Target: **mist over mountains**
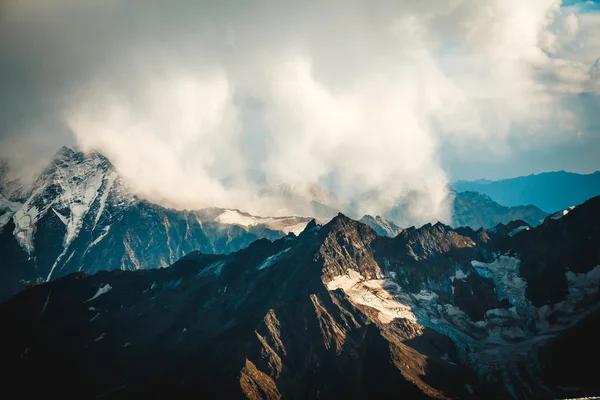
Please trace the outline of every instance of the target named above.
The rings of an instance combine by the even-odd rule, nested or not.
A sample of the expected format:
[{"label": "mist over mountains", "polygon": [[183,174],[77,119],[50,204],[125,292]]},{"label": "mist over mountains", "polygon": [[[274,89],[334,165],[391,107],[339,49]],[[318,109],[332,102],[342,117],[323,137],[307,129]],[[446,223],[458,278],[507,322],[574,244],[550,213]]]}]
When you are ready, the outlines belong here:
[{"label": "mist over mountains", "polygon": [[335,2],[312,7],[293,0],[275,4],[176,0],[171,7],[154,0],[138,4],[117,0],[94,5],[62,0],[43,6],[34,0],[5,2],[0,45],[0,157],[9,159],[15,170],[26,176],[42,168],[61,144],[75,145],[87,152],[97,151],[110,159],[125,182],[144,198],[167,207],[191,209],[219,206],[267,216],[276,207],[257,194],[267,185],[318,186],[354,204],[356,216],[379,215],[399,202],[406,204],[407,224],[421,225],[429,221],[450,221],[451,209],[446,202],[450,172],[469,167],[485,178],[492,165],[512,165],[517,175],[539,170],[534,160],[542,158],[548,169],[596,171],[598,85],[596,41],[598,22],[594,8],[582,2],[561,4],[553,0],[526,2],[496,0],[451,2],[386,1],[375,7],[362,0],[341,7]]},{"label": "mist over mountains", "polygon": [[599,398],[600,308],[600,4],[597,0],[327,0],[322,2],[246,0],[5,0],[0,3],[0,374],[3,397],[99,399],[161,398],[278,400],[285,399],[481,399],[540,400]]},{"label": "mist over mountains", "polygon": [[[325,223],[342,211],[367,224],[380,234],[394,237],[410,226],[405,203],[396,205],[381,216],[359,215],[352,211],[350,203],[316,185],[305,186],[283,185],[266,187],[261,194],[272,204],[278,205],[273,215],[255,216],[240,210],[215,207],[195,210],[179,210],[167,208],[140,198],[127,187],[109,160],[99,153],[85,154],[63,146],[51,163],[30,187],[24,187],[4,172],[0,203],[0,249],[3,255],[2,282],[2,297],[11,296],[29,284],[46,281],[77,271],[93,273],[103,270],[131,270],[166,267],[195,249],[205,253],[228,253],[242,249],[257,239],[265,238],[274,240],[290,233],[299,234],[313,217]],[[467,226],[473,229],[489,229],[518,220],[530,228],[540,224],[549,215],[533,205],[507,207],[500,205],[484,194],[469,191],[450,193],[447,201],[452,207],[451,225],[455,227]],[[284,211],[288,216],[279,216]]]}]

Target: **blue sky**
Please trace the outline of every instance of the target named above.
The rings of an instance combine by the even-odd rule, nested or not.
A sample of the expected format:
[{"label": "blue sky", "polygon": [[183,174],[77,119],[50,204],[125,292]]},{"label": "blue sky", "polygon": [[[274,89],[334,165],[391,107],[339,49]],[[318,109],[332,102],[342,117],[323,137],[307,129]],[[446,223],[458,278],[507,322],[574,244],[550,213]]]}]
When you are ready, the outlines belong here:
[{"label": "blue sky", "polygon": [[561,6],[564,7],[578,6],[581,11],[588,12],[592,12],[600,10],[600,1],[596,0],[563,0]]}]

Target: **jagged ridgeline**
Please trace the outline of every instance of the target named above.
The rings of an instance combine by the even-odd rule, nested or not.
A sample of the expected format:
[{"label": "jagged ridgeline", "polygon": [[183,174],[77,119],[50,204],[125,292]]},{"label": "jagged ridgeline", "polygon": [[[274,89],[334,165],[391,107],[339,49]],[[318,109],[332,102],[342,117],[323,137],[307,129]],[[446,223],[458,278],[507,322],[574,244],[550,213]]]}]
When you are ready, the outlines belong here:
[{"label": "jagged ridgeline", "polygon": [[25,396],[60,394],[78,398],[182,397],[219,398],[481,398],[552,399],[599,394],[597,378],[600,343],[593,334],[600,326],[600,198],[594,198],[562,215],[549,218],[536,228],[526,224],[500,225],[492,231],[456,229],[440,224],[406,229],[394,238],[380,236],[369,226],[340,215],[323,226],[311,221],[297,238],[291,235],[274,241],[260,240],[228,256],[191,252],[169,268],[133,271],[102,271],[94,275],[75,273],[47,284],[32,286],[0,306],[0,321],[11,329],[0,329],[0,351],[6,390],[15,389]]},{"label": "jagged ridgeline", "polygon": [[86,155],[64,147],[57,154],[51,163],[28,190],[20,191],[5,187],[8,197],[0,196],[0,301],[8,298],[30,284],[53,279],[77,271],[93,273],[103,270],[131,270],[166,267],[195,249],[206,253],[227,253],[238,250],[261,238],[277,239],[291,232],[299,233],[312,218],[296,217],[264,218],[249,215],[240,211],[215,208],[187,211],[168,209],[140,199],[129,192],[107,158],[97,153]]},{"label": "jagged ridgeline", "polygon": [[[323,217],[328,220],[337,214],[337,196],[313,186],[276,185],[265,191],[264,196],[281,196],[280,200],[305,217],[256,217],[238,210],[215,208],[187,211],[168,209],[138,198],[129,191],[107,158],[97,153],[85,154],[63,147],[30,188],[25,190],[9,179],[0,166],[0,251],[2,264],[0,268],[0,300],[7,299],[28,285],[49,280],[79,271],[93,273],[103,270],[130,270],[166,267],[195,249],[205,253],[229,253],[243,248],[259,238],[278,239],[291,232],[298,234],[313,217]],[[454,215],[454,226],[465,226],[490,228],[501,222],[507,223],[515,219],[522,219],[534,226],[539,224],[547,214],[533,206],[519,207],[502,207],[488,197],[474,192],[453,193]],[[397,224],[379,216],[373,217],[365,215],[361,220],[383,235],[394,237],[402,230]]]}]

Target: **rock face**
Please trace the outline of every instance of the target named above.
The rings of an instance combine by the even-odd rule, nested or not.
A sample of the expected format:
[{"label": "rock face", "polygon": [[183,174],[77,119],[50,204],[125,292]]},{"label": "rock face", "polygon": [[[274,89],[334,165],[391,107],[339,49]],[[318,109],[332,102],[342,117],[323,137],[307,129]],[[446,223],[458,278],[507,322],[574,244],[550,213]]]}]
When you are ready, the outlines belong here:
[{"label": "rock face", "polygon": [[[53,279],[77,271],[92,273],[102,270],[133,270],[168,266],[184,255],[194,250],[210,253],[226,253],[239,250],[259,238],[277,239],[291,232],[300,233],[311,219],[294,217],[266,218],[255,217],[239,211],[214,208],[194,211],[180,211],[164,208],[137,198],[129,192],[108,160],[100,154],[85,155],[65,147],[59,151],[54,160],[27,192],[10,199],[0,195],[0,252],[3,260],[0,269],[0,300],[4,300],[30,284]],[[11,194],[20,192],[12,189]]]},{"label": "rock face", "polygon": [[[597,326],[600,278],[600,197],[575,208],[562,218],[512,235],[467,228],[456,230],[441,224],[406,229],[394,238],[381,237],[370,227],[340,214],[323,227],[311,222],[298,237],[290,235],[275,241],[259,240],[244,249],[228,255],[212,255],[192,252],[167,269],[100,272],[96,274],[75,273],[49,283],[32,286],[0,306],[0,320],[7,329],[0,330],[0,358],[7,384],[25,395],[58,394],[81,398],[104,397],[159,396],[217,398],[549,398],[594,394],[593,374],[558,379],[561,369],[550,364],[558,360],[573,360],[568,349],[583,350],[576,338],[585,323]],[[598,354],[599,341],[583,335],[590,354]]]},{"label": "rock face", "polygon": [[506,224],[516,220],[523,220],[533,227],[541,224],[548,214],[533,205],[522,205],[509,207],[500,205],[494,201],[487,195],[471,191],[454,193],[452,225],[456,227],[463,226],[468,226],[474,229],[482,228],[487,229],[494,227],[500,223]]}]

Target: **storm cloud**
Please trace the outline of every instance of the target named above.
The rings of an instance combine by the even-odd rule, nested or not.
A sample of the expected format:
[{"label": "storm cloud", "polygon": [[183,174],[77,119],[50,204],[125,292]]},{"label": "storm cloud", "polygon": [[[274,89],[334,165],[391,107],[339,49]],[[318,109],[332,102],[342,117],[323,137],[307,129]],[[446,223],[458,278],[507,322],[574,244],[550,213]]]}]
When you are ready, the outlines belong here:
[{"label": "storm cloud", "polygon": [[0,10],[0,151],[24,176],[40,168],[61,144],[74,144],[86,151],[99,151],[107,156],[138,194],[171,207],[190,208],[209,206],[235,207],[261,214],[285,212],[257,195],[263,187],[271,184],[319,185],[352,202],[354,212],[380,214],[396,203],[407,202],[407,224],[450,219],[447,200],[448,164],[464,158],[476,162],[506,161],[513,153],[539,147],[550,149],[586,140],[598,147],[596,116],[600,83],[598,69],[600,22],[598,11],[579,4],[565,6],[553,0],[302,1],[52,1],[5,1]]}]

